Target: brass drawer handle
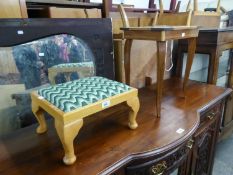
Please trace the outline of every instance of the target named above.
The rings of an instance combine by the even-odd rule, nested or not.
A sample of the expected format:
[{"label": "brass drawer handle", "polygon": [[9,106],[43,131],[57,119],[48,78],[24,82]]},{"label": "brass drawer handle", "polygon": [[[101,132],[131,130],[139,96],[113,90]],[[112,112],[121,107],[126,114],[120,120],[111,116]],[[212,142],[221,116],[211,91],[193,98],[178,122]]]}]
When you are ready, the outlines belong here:
[{"label": "brass drawer handle", "polygon": [[212,112],[206,117],[209,118],[211,120],[215,117],[216,113]]},{"label": "brass drawer handle", "polygon": [[152,173],[155,175],[163,175],[164,172],[167,168],[166,161],[163,161],[162,163],[152,166]]},{"label": "brass drawer handle", "polygon": [[187,144],[186,146],[191,150],[193,146],[194,140],[190,139]]}]

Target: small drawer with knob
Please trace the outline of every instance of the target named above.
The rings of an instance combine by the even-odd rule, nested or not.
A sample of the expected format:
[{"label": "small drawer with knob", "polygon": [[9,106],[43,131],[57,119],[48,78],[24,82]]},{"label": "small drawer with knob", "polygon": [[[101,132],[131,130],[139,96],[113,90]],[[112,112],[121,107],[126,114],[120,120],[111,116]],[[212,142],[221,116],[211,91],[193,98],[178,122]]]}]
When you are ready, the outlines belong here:
[{"label": "small drawer with knob", "polygon": [[218,104],[216,105],[211,108],[209,108],[211,109],[202,113],[201,114],[200,119],[200,123],[201,125],[205,123],[207,121],[215,119],[220,113],[221,111],[221,104]]},{"label": "small drawer with knob", "polygon": [[139,164],[129,165],[126,169],[126,175],[145,175],[166,175],[180,168],[188,160],[188,156],[190,155],[194,141],[190,139],[183,144],[169,151],[162,155],[158,155],[154,157],[154,158]]}]

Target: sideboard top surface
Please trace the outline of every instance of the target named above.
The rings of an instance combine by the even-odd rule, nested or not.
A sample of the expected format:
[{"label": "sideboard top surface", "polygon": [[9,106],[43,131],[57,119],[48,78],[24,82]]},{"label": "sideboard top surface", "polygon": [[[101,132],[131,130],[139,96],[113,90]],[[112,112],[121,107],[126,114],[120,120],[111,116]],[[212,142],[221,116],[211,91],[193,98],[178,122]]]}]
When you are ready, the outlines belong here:
[{"label": "sideboard top surface", "polygon": [[[162,103],[162,116],[160,119],[155,117],[155,91],[151,88],[140,89],[139,94],[141,106],[138,116],[138,121],[139,127],[135,130],[128,129],[127,124],[127,114],[129,109],[126,105],[122,104],[99,113],[94,116],[86,118],[84,125],[75,141],[75,151],[77,155],[77,160],[75,164],[71,166],[64,166],[61,160],[63,156],[63,150],[55,131],[54,127],[52,127],[53,121],[50,121],[49,129],[47,133],[42,135],[37,135],[35,131],[36,126],[32,126],[15,132],[0,139],[0,174],[8,174],[12,175],[25,174],[47,174],[51,175],[54,174],[58,175],[63,174],[76,175],[91,174],[89,175],[100,174],[109,174],[113,171],[135,159],[154,155],[168,150],[179,145],[190,138],[190,136],[197,130],[199,123],[199,113],[204,111],[213,104],[218,102],[230,94],[231,90],[204,84],[189,82],[186,98],[182,97],[182,83],[176,79],[165,80],[164,95]],[[176,131],[181,128],[186,130],[179,135]]]}]

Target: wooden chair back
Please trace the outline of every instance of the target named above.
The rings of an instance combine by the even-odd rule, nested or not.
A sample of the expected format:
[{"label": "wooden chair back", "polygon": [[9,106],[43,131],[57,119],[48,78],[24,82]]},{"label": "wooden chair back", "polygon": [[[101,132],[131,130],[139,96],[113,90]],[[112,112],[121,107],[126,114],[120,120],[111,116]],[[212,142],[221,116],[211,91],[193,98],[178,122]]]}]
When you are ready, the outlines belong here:
[{"label": "wooden chair back", "polygon": [[[217,0],[217,3],[216,12],[208,12],[200,11],[198,7],[198,0],[193,0],[193,11],[194,9],[192,16],[191,25],[194,25],[204,27],[219,27],[220,23],[220,14],[221,16],[220,9],[220,4],[221,0]],[[189,0],[188,5],[186,9],[187,11],[191,9],[191,4],[192,0]]]},{"label": "wooden chair back", "polygon": [[121,4],[118,6],[120,14],[122,19],[123,25],[123,27],[130,27],[129,21],[124,8],[122,4]]},{"label": "wooden chair back", "polygon": [[123,5],[120,4],[118,7],[121,17],[122,23],[123,23],[123,27],[128,27],[132,26],[130,27],[143,26],[149,26],[153,25],[152,26],[156,24],[157,19],[158,15],[158,11],[155,16],[155,18],[153,14],[151,15],[152,14],[137,16],[132,17],[134,18],[129,18],[126,13]]},{"label": "wooden chair back", "polygon": [[163,2],[163,0],[159,0],[160,13],[160,14],[164,13]]},{"label": "wooden chair back", "polygon": [[184,26],[190,26],[191,24],[192,11],[188,11],[188,12],[170,13],[160,13],[159,15],[157,14],[155,15],[155,19],[157,18],[156,22],[154,23],[157,25],[170,25],[179,26],[177,25]]},{"label": "wooden chair back", "polygon": [[172,25],[176,26],[179,25],[186,26],[190,26],[191,22],[191,18],[192,14],[191,11],[183,12],[165,13],[164,12],[163,4],[163,0],[159,0],[160,14],[156,13],[153,21],[153,25]]}]

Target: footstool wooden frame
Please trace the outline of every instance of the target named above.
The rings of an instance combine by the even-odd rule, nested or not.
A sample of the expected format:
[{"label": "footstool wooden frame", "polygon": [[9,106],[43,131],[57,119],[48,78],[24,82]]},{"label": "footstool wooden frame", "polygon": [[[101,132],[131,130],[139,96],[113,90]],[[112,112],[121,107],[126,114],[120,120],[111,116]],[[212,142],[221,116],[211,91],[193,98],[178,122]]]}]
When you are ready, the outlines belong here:
[{"label": "footstool wooden frame", "polygon": [[104,99],[77,109],[75,109],[69,112],[65,112],[55,106],[44,98],[38,94],[38,91],[31,93],[32,105],[32,110],[37,119],[39,123],[37,130],[36,130],[39,135],[47,131],[47,127],[46,122],[44,116],[45,111],[49,113],[55,120],[55,126],[56,130],[64,149],[65,155],[62,161],[67,165],[71,165],[76,161],[76,157],[74,153],[74,148],[73,141],[83,124],[83,118],[84,118],[90,115],[98,112],[123,102],[126,102],[131,109],[129,115],[129,122],[128,126],[132,129],[136,129],[138,125],[136,121],[136,116],[140,106],[138,96],[138,90],[132,87],[129,91]]}]

